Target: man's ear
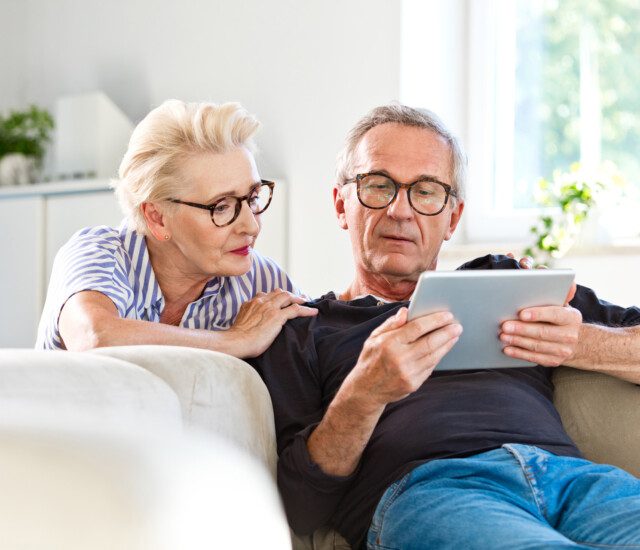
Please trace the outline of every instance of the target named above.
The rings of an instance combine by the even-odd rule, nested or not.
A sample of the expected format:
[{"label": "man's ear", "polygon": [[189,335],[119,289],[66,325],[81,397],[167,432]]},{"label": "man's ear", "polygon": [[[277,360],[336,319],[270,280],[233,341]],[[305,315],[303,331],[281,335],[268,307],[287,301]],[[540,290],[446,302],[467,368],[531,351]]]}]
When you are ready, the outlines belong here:
[{"label": "man's ear", "polygon": [[348,229],[348,224],[346,218],[344,199],[342,195],[342,187],[335,185],[333,189],[333,194],[334,206],[338,220],[339,226],[343,229]]},{"label": "man's ear", "polygon": [[140,207],[150,233],[158,240],[165,241],[170,237],[168,230],[166,226],[163,214],[157,207],[155,203],[151,202],[143,202]]},{"label": "man's ear", "polygon": [[456,200],[456,205],[452,209],[452,211],[450,215],[449,226],[445,235],[444,240],[450,240],[453,235],[458,224],[461,218],[464,207],[464,201],[460,200]]}]

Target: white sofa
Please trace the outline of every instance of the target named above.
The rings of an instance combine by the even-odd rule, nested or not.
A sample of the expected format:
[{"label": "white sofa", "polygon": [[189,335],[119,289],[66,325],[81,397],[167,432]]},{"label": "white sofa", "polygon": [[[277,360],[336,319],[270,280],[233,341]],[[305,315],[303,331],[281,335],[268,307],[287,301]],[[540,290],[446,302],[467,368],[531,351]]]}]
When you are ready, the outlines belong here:
[{"label": "white sofa", "polygon": [[[257,374],[245,362],[219,353],[166,346],[111,347],[83,353],[0,350],[0,547],[5,548],[43,548],[68,548],[289,548],[290,540],[273,478],[277,458],[271,402],[267,390]],[[640,477],[640,387],[607,376],[561,368],[555,374],[556,402],[568,431],[588,458],[620,466]],[[339,535],[330,530],[320,530],[311,537],[294,537],[294,548],[349,548]]]},{"label": "white sofa", "polygon": [[59,549],[70,550],[103,549],[160,550],[230,548],[291,548],[290,534],[274,481],[275,449],[273,418],[269,396],[258,375],[248,365],[234,358],[212,352],[168,347],[113,348],[89,353],[0,350],[0,549]]}]

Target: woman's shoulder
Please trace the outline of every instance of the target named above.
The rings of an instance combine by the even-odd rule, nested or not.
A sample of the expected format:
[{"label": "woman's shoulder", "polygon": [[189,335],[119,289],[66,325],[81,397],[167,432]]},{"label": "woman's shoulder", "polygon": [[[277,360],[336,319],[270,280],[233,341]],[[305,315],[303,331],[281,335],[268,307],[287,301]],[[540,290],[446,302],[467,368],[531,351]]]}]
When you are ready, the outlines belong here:
[{"label": "woman's shoulder", "polygon": [[66,248],[100,247],[117,248],[122,246],[122,234],[121,229],[103,225],[99,225],[82,228],[72,235],[65,245]]},{"label": "woman's shoulder", "polygon": [[84,228],[76,231],[60,249],[57,254],[57,261],[62,262],[70,262],[74,263],[82,259],[84,263],[89,259],[102,262],[108,261],[121,263],[122,259],[126,256],[124,243],[126,235],[126,229],[112,227],[104,225],[99,225]]},{"label": "woman's shoulder", "polygon": [[285,270],[279,265],[277,261],[269,257],[263,255],[259,252],[254,249],[252,252],[252,265],[251,272],[255,272],[254,273],[262,271],[269,270],[275,273],[285,273]]},{"label": "woman's shoulder", "polygon": [[244,275],[239,277],[245,284],[252,287],[253,291],[251,294],[258,292],[270,292],[278,288],[284,289],[299,295],[303,295],[300,289],[293,283],[283,267],[280,266],[277,261],[269,257],[263,255],[257,251],[252,250],[252,263],[250,271]]}]

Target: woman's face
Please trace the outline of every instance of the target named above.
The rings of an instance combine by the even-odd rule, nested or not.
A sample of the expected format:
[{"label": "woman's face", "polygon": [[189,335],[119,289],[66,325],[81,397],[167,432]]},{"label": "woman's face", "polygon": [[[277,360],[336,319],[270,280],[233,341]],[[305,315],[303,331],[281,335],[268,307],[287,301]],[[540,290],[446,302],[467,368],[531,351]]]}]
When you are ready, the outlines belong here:
[{"label": "woman's face", "polygon": [[[180,272],[193,277],[228,275],[242,275],[251,268],[251,251],[261,227],[260,215],[254,215],[244,200],[239,215],[230,225],[219,227],[213,224],[209,211],[179,204],[165,216],[165,223],[172,239],[167,243],[173,246],[176,265]],[[253,156],[246,148],[240,147],[229,152],[221,154],[206,153],[192,156],[185,161],[180,174],[191,187],[175,198],[185,201],[209,205],[225,196],[246,196],[260,180]]]}]

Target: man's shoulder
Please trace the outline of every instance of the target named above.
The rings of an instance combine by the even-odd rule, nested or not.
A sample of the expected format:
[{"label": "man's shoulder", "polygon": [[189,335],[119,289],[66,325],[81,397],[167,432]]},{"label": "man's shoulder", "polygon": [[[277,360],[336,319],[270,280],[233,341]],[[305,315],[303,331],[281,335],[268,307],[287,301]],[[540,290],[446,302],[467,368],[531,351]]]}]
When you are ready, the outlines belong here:
[{"label": "man's shoulder", "polygon": [[521,269],[517,261],[516,260],[505,255],[488,254],[474,259],[459,266],[456,270],[481,269]]}]

